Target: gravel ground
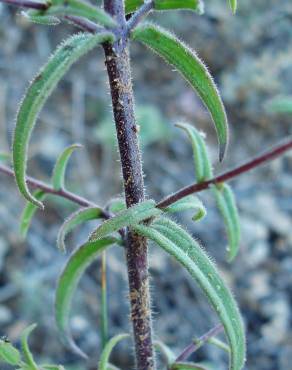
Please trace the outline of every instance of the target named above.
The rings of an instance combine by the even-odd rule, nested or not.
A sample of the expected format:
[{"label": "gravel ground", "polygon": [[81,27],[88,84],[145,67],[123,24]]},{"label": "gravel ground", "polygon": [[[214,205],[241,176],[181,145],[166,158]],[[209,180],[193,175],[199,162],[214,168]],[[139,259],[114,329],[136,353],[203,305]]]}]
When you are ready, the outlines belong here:
[{"label": "gravel ground", "polygon": [[[194,180],[191,149],[184,135],[172,126],[181,119],[194,123],[206,132],[215,169],[218,173],[254,155],[291,133],[291,115],[271,114],[264,107],[273,96],[292,94],[292,9],[290,0],[262,0],[241,2],[238,16],[231,17],[223,0],[213,0],[207,7],[206,16],[200,17],[184,13],[155,16],[156,20],[172,29],[193,46],[209,67],[218,84],[227,108],[231,129],[231,143],[226,161],[221,166],[216,163],[216,140],[208,115],[197,98],[181,78],[160,60],[136,44],[132,49],[137,110],[143,143],[145,176],[148,196],[157,199]],[[292,159],[291,154],[232,182],[241,216],[242,237],[240,254],[232,265],[225,263],[225,237],[223,224],[208,193],[201,194],[209,212],[205,219],[194,225],[188,212],[177,217],[201,242],[217,263],[218,267],[233,291],[243,315],[247,331],[248,352],[246,370],[286,370],[291,368],[292,356],[291,306],[292,302]],[[0,174],[0,334],[7,334],[11,340],[17,340],[22,329],[32,322],[38,322],[38,329],[31,338],[31,345],[38,358],[63,363],[69,370],[96,369],[97,357],[86,365],[65,349],[58,338],[53,319],[53,303],[56,280],[66,259],[56,251],[55,238],[62,222],[76,207],[68,202],[49,198],[45,212],[39,212],[32,225],[26,240],[21,240],[18,221],[24,204],[11,180]],[[51,97],[39,120],[29,150],[29,173],[47,182],[57,156],[65,146],[77,141],[86,147],[72,157],[67,179],[70,189],[103,204],[122,191],[119,165],[108,98],[108,90],[101,51],[97,57],[92,53],[73,68]],[[0,5],[0,151],[9,149],[16,110],[28,82],[61,40],[75,30],[69,26],[50,28],[28,24],[10,8]],[[179,353],[194,336],[200,336],[218,322],[199,290],[178,266],[153,246],[150,259],[152,300],[155,334]],[[78,343],[88,353],[95,353],[98,346],[100,266],[97,262],[83,279],[75,299],[71,325]],[[128,330],[127,280],[122,250],[118,250],[108,255],[110,297],[110,333],[114,334]],[[210,369],[222,370],[227,368],[226,354],[208,344],[196,353],[195,361],[208,361]],[[128,370],[133,364],[126,341],[112,359]],[[68,241],[73,247],[85,240],[95,223],[91,223],[81,228]]]}]

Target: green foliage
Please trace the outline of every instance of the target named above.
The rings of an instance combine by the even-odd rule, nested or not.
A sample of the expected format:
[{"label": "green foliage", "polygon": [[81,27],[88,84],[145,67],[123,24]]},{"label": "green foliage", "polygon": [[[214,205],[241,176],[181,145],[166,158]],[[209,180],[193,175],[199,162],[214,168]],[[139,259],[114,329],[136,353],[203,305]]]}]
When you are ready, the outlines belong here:
[{"label": "green foliage", "polygon": [[213,177],[213,172],[211,163],[208,156],[206,145],[204,140],[203,133],[199,132],[195,127],[190,125],[186,123],[180,123],[175,125],[184,130],[187,134],[190,140],[192,145],[196,179],[198,183],[208,180]]},{"label": "green foliage", "polygon": [[130,337],[129,334],[119,334],[110,339],[102,352],[99,363],[98,370],[108,370],[109,363],[109,359],[112,351],[115,346],[121,341]]},{"label": "green foliage", "polygon": [[10,365],[19,365],[21,361],[21,356],[19,351],[8,341],[0,339],[0,363],[2,362],[6,363]]},{"label": "green foliage", "polygon": [[185,197],[169,206],[163,209],[165,212],[170,213],[174,213],[183,211],[188,210],[195,210],[196,212],[192,219],[195,221],[198,221],[205,217],[206,213],[206,209],[203,204],[199,198],[193,195],[192,195]]},{"label": "green foliage", "polygon": [[91,5],[85,2],[76,0],[53,0],[50,7],[44,11],[35,10],[31,10],[25,13],[29,20],[33,22],[49,25],[55,25],[59,23],[58,17],[62,17],[70,15],[82,17],[86,18],[101,25],[108,27],[112,27],[116,26],[115,20],[107,13],[102,9]]},{"label": "green foliage", "polygon": [[59,231],[57,239],[57,245],[60,250],[64,252],[66,251],[65,240],[66,235],[70,232],[77,226],[87,221],[88,221],[100,218],[103,216],[102,209],[97,207],[91,207],[87,208],[81,209],[71,215],[63,224]]},{"label": "green foliage", "polygon": [[237,7],[237,0],[229,0],[229,4],[231,9],[234,15],[236,13]]},{"label": "green foliage", "polygon": [[[154,9],[159,11],[160,10],[178,10],[183,9],[195,11],[199,13],[200,14],[202,14],[204,9],[203,2],[200,0],[154,0]],[[126,14],[132,13],[133,12],[143,5],[144,1],[145,0],[125,0],[125,8]]]},{"label": "green foliage", "polygon": [[195,240],[185,231],[175,223],[165,218],[161,218],[149,226],[138,225],[134,227],[135,231],[140,234],[155,241],[158,245],[177,260],[190,274],[199,285],[206,295],[210,303],[219,317],[224,327],[229,343],[231,351],[230,360],[230,369],[235,370],[240,370],[244,364],[245,358],[245,338],[242,320],[235,301],[232,295],[221,278],[213,264]]},{"label": "green foliage", "polygon": [[219,159],[223,159],[228,143],[228,127],[226,113],[220,95],[212,78],[204,64],[193,51],[172,34],[158,26],[151,24],[145,24],[137,27],[133,32],[132,38],[143,43],[162,57],[171,65],[176,68],[195,90],[198,94],[208,109],[213,119],[217,133],[219,142]]},{"label": "green foliage", "polygon": [[102,223],[90,236],[89,241],[95,241],[128,226],[137,224],[142,221],[158,216],[163,212],[155,207],[155,203],[153,200],[149,200],[142,203],[132,206],[132,207],[120,212],[114,217]]},{"label": "green foliage", "polygon": [[65,188],[64,181],[65,177],[65,173],[67,166],[69,160],[72,154],[75,149],[82,148],[82,145],[78,144],[73,144],[65,149],[60,155],[58,158],[53,171],[52,180],[53,186],[55,190],[60,190]]},{"label": "green foliage", "polygon": [[85,34],[82,33],[71,37],[60,46],[35,78],[28,89],[18,111],[17,120],[14,134],[13,147],[13,161],[16,181],[19,189],[23,196],[38,207],[43,208],[43,204],[32,196],[28,188],[25,180],[28,143],[37,117],[46,101],[60,80],[65,74],[73,63],[79,59],[85,54],[98,45],[105,41],[113,41],[113,35],[110,33],[103,33],[95,35]]},{"label": "green foliage", "polygon": [[79,348],[75,343],[70,333],[69,326],[69,316],[72,300],[77,286],[85,270],[106,248],[115,243],[119,242],[117,238],[109,237],[107,238],[102,238],[96,241],[86,243],[77,249],[70,257],[60,277],[57,285],[55,303],[55,312],[56,322],[63,339],[74,352],[87,359],[87,357]]},{"label": "green foliage", "polygon": [[37,365],[30,350],[28,343],[28,338],[32,331],[35,329],[37,325],[36,324],[32,324],[24,330],[21,336],[21,343],[22,351],[24,359],[30,370],[39,370]]},{"label": "green foliage", "polygon": [[292,114],[292,96],[278,96],[267,102],[266,107],[267,112],[272,113],[281,113],[286,114],[284,113]]},{"label": "green foliage", "polygon": [[[38,209],[38,208],[35,204],[28,202],[27,202],[20,219],[20,233],[23,238],[25,238],[31,224],[32,219]],[[47,193],[46,193],[42,190],[37,190],[33,193],[33,197],[39,201],[43,201],[47,197]]]},{"label": "green foliage", "polygon": [[235,198],[233,192],[228,184],[221,184],[213,187],[217,203],[218,208],[220,211],[225,223],[228,235],[229,245],[227,248],[228,254],[228,260],[231,261],[234,259],[238,252],[240,239],[240,223]]},{"label": "green foliage", "polygon": [[170,370],[206,370],[208,369],[204,366],[199,365],[201,364],[192,363],[180,362],[176,362],[178,363],[174,363],[170,368]]},{"label": "green foliage", "polygon": [[[211,188],[215,197],[217,206],[223,218],[228,238],[229,244],[227,248],[229,263],[236,257],[239,249],[240,235],[240,224],[237,206],[233,192],[230,186],[226,184],[217,184]],[[198,183],[210,180],[213,176],[213,172],[211,162],[209,158],[205,141],[202,135],[195,127],[185,123],[176,124],[176,126],[183,129],[187,133],[192,145],[195,169],[195,175]]]}]

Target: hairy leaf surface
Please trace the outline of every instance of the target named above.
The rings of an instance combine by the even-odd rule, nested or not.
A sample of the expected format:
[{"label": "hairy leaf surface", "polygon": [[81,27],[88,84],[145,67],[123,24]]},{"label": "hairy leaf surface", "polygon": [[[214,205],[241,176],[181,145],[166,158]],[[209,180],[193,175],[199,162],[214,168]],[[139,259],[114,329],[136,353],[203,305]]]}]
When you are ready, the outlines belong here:
[{"label": "hairy leaf surface", "polygon": [[202,182],[208,180],[213,177],[213,172],[211,162],[209,159],[205,141],[202,133],[198,131],[195,127],[189,124],[185,123],[180,123],[175,125],[184,130],[187,134],[190,140],[192,145],[194,162],[195,169],[195,173],[197,182]]},{"label": "hairy leaf surface", "polygon": [[134,40],[138,40],[150,48],[163,58],[171,65],[176,68],[195,90],[198,94],[208,109],[213,119],[217,133],[219,144],[219,157],[221,161],[224,156],[228,141],[228,126],[226,114],[224,106],[216,86],[210,74],[204,64],[198,57],[195,52],[190,49],[175,36],[162,28],[152,24],[147,24],[139,26],[134,30],[132,35]]},{"label": "hairy leaf surface", "polygon": [[33,23],[49,26],[55,26],[59,24],[60,24],[60,20],[56,17],[51,15],[46,15],[46,13],[41,11],[35,10],[28,10],[30,11],[22,12],[21,11],[21,15],[27,19],[29,21]]},{"label": "hairy leaf surface", "polygon": [[108,370],[109,364],[109,359],[112,351],[115,346],[121,341],[130,337],[130,335],[128,334],[119,334],[110,339],[102,352],[99,363],[98,370]]},{"label": "hairy leaf surface", "polygon": [[77,226],[85,222],[96,219],[101,218],[103,214],[101,208],[95,207],[89,207],[87,208],[81,209],[72,214],[63,224],[59,231],[57,239],[57,245],[60,250],[64,252],[66,251],[65,241],[66,235],[70,232]]},{"label": "hairy leaf surface", "polygon": [[[38,207],[34,204],[27,202],[20,219],[20,233],[23,238],[25,238],[29,229],[33,217],[38,209]],[[47,194],[42,190],[37,190],[33,193],[33,197],[39,201],[43,201],[47,196]]]},{"label": "hairy leaf surface", "polygon": [[70,333],[69,326],[69,317],[72,300],[77,286],[83,274],[88,266],[108,247],[119,241],[115,238],[109,237],[107,238],[103,238],[96,241],[87,243],[83,245],[75,251],[73,253],[70,257],[60,277],[57,285],[55,301],[55,317],[58,328],[64,340],[74,352],[87,359],[87,357],[79,348],[75,343]]},{"label": "hairy leaf surface", "polygon": [[27,91],[18,111],[13,143],[13,161],[16,181],[19,189],[23,196],[38,207],[43,208],[43,204],[32,196],[25,182],[28,143],[36,120],[44,104],[60,80],[65,74],[74,62],[81,58],[85,54],[98,45],[105,41],[113,41],[113,35],[110,33],[103,33],[94,35],[83,33],[71,37],[61,44],[45,66],[41,70],[31,84]]},{"label": "hairy leaf surface", "polygon": [[[200,0],[154,0],[154,9],[157,10],[178,10],[183,9],[195,11],[199,13],[200,14],[202,14],[204,9],[203,2]],[[135,11],[141,6],[144,4],[144,0],[126,0],[125,3],[125,7],[126,15]]]},{"label": "hairy leaf surface", "polygon": [[103,222],[91,235],[89,239],[91,241],[93,241],[106,236],[123,228],[126,227],[137,224],[142,221],[159,215],[163,212],[155,207],[155,202],[152,200],[147,200],[146,202],[140,203],[129,208],[119,213],[114,217],[110,219]]},{"label": "hairy leaf surface", "polygon": [[215,194],[218,209],[223,217],[227,232],[229,244],[227,248],[229,261],[233,260],[237,254],[239,249],[240,236],[241,234],[239,217],[235,199],[233,192],[231,188],[228,184],[224,183],[219,185],[213,186],[213,190]]},{"label": "hairy leaf surface", "polygon": [[181,199],[167,207],[163,209],[164,211],[165,212],[170,213],[174,213],[183,211],[188,210],[195,210],[196,212],[192,219],[195,221],[198,221],[205,217],[206,213],[206,209],[203,204],[199,198],[193,195],[191,195]]},{"label": "hairy leaf surface", "polygon": [[168,253],[174,257],[190,274],[197,282],[206,295],[211,304],[219,317],[223,325],[231,348],[230,363],[230,369],[234,370],[238,370],[242,369],[245,359],[245,336],[241,317],[234,298],[218,273],[216,268],[202,249],[194,239],[185,231],[174,222],[165,218],[160,218],[150,226],[138,225],[134,227],[134,230],[144,236],[153,240]]},{"label": "hairy leaf surface", "polygon": [[53,186],[55,190],[59,190],[65,188],[64,182],[65,184],[65,173],[67,166],[69,160],[71,156],[75,149],[82,148],[82,145],[78,144],[73,144],[65,149],[60,155],[58,158],[53,171],[52,180]]}]

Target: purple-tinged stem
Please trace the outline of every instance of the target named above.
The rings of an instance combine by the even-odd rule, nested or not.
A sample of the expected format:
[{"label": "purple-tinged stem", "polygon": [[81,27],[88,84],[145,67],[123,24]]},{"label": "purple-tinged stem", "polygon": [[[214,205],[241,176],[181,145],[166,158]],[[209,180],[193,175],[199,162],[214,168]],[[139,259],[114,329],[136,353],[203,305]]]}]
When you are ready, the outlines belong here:
[{"label": "purple-tinged stem", "polygon": [[224,330],[222,324],[218,324],[213,328],[209,331],[200,337],[199,339],[192,343],[188,345],[176,359],[175,362],[182,362],[186,360],[204,344],[211,338],[217,335]]},{"label": "purple-tinged stem", "polygon": [[32,9],[41,10],[46,10],[49,8],[49,4],[45,2],[38,2],[31,0],[0,0],[0,3],[5,3],[14,6]]},{"label": "purple-tinged stem", "polygon": [[292,141],[291,136],[289,139],[269,150],[245,163],[244,164],[226,172],[207,181],[192,184],[181,189],[169,196],[168,196],[158,203],[157,203],[156,207],[163,209],[164,208],[187,196],[201,191],[209,188],[210,185],[225,182],[268,162],[275,159],[286,152],[292,149]]}]

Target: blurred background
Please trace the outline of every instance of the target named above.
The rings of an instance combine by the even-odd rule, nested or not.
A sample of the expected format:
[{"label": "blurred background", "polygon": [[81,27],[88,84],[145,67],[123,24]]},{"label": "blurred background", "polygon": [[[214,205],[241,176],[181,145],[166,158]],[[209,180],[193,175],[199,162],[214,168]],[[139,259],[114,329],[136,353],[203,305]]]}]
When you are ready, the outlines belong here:
[{"label": "blurred background", "polygon": [[[182,119],[205,131],[216,174],[241,162],[291,134],[292,94],[292,0],[240,0],[237,16],[232,16],[225,0],[205,1],[205,16],[185,12],[156,14],[152,19],[174,31],[198,52],[209,68],[220,89],[229,116],[231,139],[228,155],[223,164],[218,165],[216,139],[210,117],[197,97],[177,73],[141,45],[133,45],[131,50],[137,116],[140,127],[144,159],[145,180],[148,196],[157,200],[194,180],[191,146],[182,132],[173,125]],[[191,214],[184,213],[177,216],[178,221],[186,225],[217,263],[222,274],[232,289],[241,309],[247,330],[248,350],[246,370],[289,370],[292,362],[292,158],[291,154],[232,181],[241,216],[242,234],[240,254],[232,265],[225,263],[226,238],[223,223],[218,214],[212,198],[206,193],[199,195],[207,207],[208,213],[205,219],[195,225],[191,220]],[[33,321],[39,324],[30,341],[34,352],[39,360],[65,364],[67,370],[95,369],[97,363],[100,343],[98,333],[99,322],[100,270],[99,261],[90,268],[81,283],[74,301],[71,324],[74,335],[80,346],[92,356],[92,362],[86,364],[66,350],[60,341],[54,324],[53,311],[54,292],[57,278],[66,260],[57,250],[55,241],[59,227],[67,216],[76,209],[75,205],[61,199],[48,197],[45,212],[37,212],[25,241],[19,235],[19,220],[24,204],[12,180],[0,173],[0,334],[7,334],[12,341],[18,340],[20,332]],[[28,173],[48,182],[56,159],[65,146],[78,142],[85,146],[71,157],[67,179],[68,188],[103,205],[122,192],[120,169],[102,51],[98,49],[75,65],[53,94],[41,115],[33,135],[29,151]],[[30,24],[14,9],[0,4],[0,151],[9,151],[16,112],[27,85],[61,40],[77,30],[66,24],[55,28]],[[195,337],[199,337],[218,322],[202,294],[179,266],[155,248],[151,248],[150,262],[152,301],[156,337],[164,341],[178,353]],[[122,250],[111,250],[108,256],[109,278],[110,335],[129,330],[129,310],[127,302],[127,278]],[[227,356],[219,349],[206,344],[192,359],[208,363],[210,369],[227,369]],[[128,369],[133,366],[129,345],[125,341],[113,355],[113,361]],[[90,223],[83,226],[67,240],[72,248],[84,241],[95,224]]]}]

